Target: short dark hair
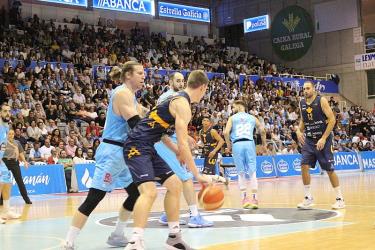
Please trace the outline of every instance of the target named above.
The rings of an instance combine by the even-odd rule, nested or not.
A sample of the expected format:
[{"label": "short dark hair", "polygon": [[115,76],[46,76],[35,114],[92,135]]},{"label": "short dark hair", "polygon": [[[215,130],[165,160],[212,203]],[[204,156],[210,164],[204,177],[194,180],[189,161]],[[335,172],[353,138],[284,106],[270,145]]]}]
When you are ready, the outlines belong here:
[{"label": "short dark hair", "polygon": [[203,85],[207,85],[209,82],[209,80],[205,72],[201,70],[195,70],[190,73],[190,74],[187,81],[187,85],[189,88],[196,89],[202,86]]}]

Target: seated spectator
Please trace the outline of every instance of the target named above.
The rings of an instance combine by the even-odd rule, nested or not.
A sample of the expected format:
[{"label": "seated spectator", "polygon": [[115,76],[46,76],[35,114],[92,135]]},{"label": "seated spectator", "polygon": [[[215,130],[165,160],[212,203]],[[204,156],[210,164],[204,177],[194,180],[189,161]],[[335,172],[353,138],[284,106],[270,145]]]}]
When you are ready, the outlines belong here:
[{"label": "seated spectator", "polygon": [[74,190],[71,189],[71,182],[73,163],[72,158],[68,156],[65,150],[63,150],[60,152],[60,156],[58,160],[58,164],[62,164],[64,167],[65,176],[67,189],[69,194],[70,193],[74,191]]},{"label": "seated spectator", "polygon": [[51,155],[49,156],[47,160],[47,164],[57,164],[59,159],[58,154],[56,149],[52,149],[51,151]]},{"label": "seated spectator", "polygon": [[33,144],[33,148],[30,151],[29,156],[29,160],[33,165],[36,162],[44,162],[44,160],[42,156],[42,152],[40,150],[40,143],[39,141],[35,141]]},{"label": "seated spectator", "polygon": [[93,143],[93,148],[94,156],[96,153],[96,151],[100,144],[101,143],[99,139],[95,139]]},{"label": "seated spectator", "polygon": [[44,142],[44,144],[40,149],[41,154],[43,159],[46,160],[51,156],[51,151],[55,149],[55,147],[50,145],[50,139],[46,139]]},{"label": "seated spectator", "polygon": [[83,154],[83,152],[82,148],[79,148],[77,147],[74,158],[73,159],[73,163],[76,164],[80,164],[85,163],[86,160]]},{"label": "seated spectator", "polygon": [[39,127],[36,126],[36,121],[34,120],[32,120],[30,125],[27,129],[27,134],[29,138],[28,140],[33,142],[38,141],[40,140],[42,136],[42,132]]},{"label": "seated spectator", "polygon": [[69,139],[68,141],[68,145],[65,146],[65,149],[67,156],[74,157],[75,155],[75,154],[77,147],[75,144],[75,143],[74,139]]},{"label": "seated spectator", "polygon": [[94,157],[94,152],[92,148],[90,148],[87,150],[86,159],[87,160],[95,160]]},{"label": "seated spectator", "polygon": [[89,126],[86,129],[86,137],[89,133],[90,135],[92,130],[93,131],[95,132],[93,134],[98,137],[100,136],[100,134],[101,128],[100,130],[99,126],[96,125],[94,121],[91,121]]}]

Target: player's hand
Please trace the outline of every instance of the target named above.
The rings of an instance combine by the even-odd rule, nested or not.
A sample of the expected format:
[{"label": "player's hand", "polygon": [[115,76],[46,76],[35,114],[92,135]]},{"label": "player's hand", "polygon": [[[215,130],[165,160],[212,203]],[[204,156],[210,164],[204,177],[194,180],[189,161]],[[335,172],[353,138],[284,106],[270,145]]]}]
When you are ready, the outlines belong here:
[{"label": "player's hand", "polygon": [[320,139],[319,139],[316,145],[317,145],[317,150],[322,150],[324,148],[326,141],[326,139],[322,138]]},{"label": "player's hand", "polygon": [[304,133],[303,133],[298,130],[296,132],[298,140],[302,146],[303,144],[304,146],[305,141],[305,137]]},{"label": "player's hand", "polygon": [[28,169],[29,165],[30,164],[26,161],[24,162],[23,162],[25,169]]},{"label": "player's hand", "polygon": [[176,152],[176,156],[181,165],[185,165],[185,161],[182,157],[182,155],[178,152]]},{"label": "player's hand", "polygon": [[197,181],[201,183],[212,184],[212,178],[206,175],[198,175],[197,180]]},{"label": "player's hand", "polygon": [[216,153],[213,151],[211,151],[208,156],[209,159],[212,159],[215,155]]}]

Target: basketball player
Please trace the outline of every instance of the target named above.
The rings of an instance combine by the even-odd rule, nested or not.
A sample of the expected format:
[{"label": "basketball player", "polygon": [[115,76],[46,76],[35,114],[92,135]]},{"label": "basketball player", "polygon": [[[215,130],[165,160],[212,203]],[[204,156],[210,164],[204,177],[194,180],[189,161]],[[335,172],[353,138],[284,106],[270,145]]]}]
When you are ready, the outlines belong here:
[{"label": "basketball player", "polygon": [[[236,100],[233,105],[233,112],[236,113],[229,118],[224,133],[226,142],[229,149],[233,148],[233,158],[238,174],[238,182],[241,193],[242,206],[246,209],[252,208],[254,209],[258,208],[258,200],[257,196],[258,184],[256,174],[256,150],[254,141],[253,132],[255,127],[261,132],[262,148],[266,148],[266,131],[257,118],[245,112],[246,108],[245,102],[241,100]],[[247,187],[246,172],[250,177],[250,185],[252,192],[252,196],[251,201],[247,196]]]},{"label": "basketball player", "polygon": [[[163,142],[157,142],[154,147],[159,155],[169,166],[182,182],[183,195],[189,207],[190,215],[188,223],[188,226],[192,228],[210,227],[213,226],[213,223],[204,219],[204,218],[199,215],[197,204],[197,199],[194,188],[193,183],[193,175],[183,166],[181,164],[177,158],[175,153],[170,150]],[[173,95],[177,92],[183,89],[185,84],[183,75],[180,73],[175,73],[169,77],[170,89],[159,97],[157,104],[159,104],[166,100],[169,97]],[[163,213],[158,222],[164,225],[168,225],[167,217],[165,213]],[[176,144],[177,140],[176,134],[174,134],[170,137],[172,142]],[[185,220],[180,220],[180,225],[186,224]]]},{"label": "basketball player", "polygon": [[302,203],[298,204],[297,208],[307,209],[313,206],[313,200],[310,189],[310,185],[311,179],[309,169],[315,167],[316,161],[318,161],[322,169],[326,170],[332,185],[336,193],[336,201],[332,206],[333,209],[340,209],[345,207],[343,196],[339,185],[339,181],[338,177],[334,171],[333,144],[333,138],[332,131],[336,122],[335,117],[331,109],[327,100],[316,93],[315,88],[312,82],[306,81],[303,87],[305,97],[300,102],[301,118],[299,126],[296,131],[298,139],[302,146],[301,173],[305,191],[305,197]]},{"label": "basketball player", "polygon": [[10,106],[5,103],[1,105],[0,135],[0,190],[0,194],[2,194],[3,200],[3,212],[0,216],[0,224],[5,224],[7,219],[16,219],[20,218],[20,215],[10,210],[10,205],[11,187],[12,183],[11,178],[11,174],[4,162],[2,160],[6,147],[7,140],[7,136],[9,129],[8,123],[10,120]]},{"label": "basketball player", "polygon": [[67,234],[66,240],[65,249],[74,249],[74,241],[85,224],[89,216],[106,194],[111,191],[116,187],[124,187],[128,194],[128,196],[120,209],[119,218],[115,230],[107,240],[108,244],[114,246],[124,246],[128,243],[124,235],[124,229],[126,225],[126,221],[129,217],[136,201],[139,195],[139,192],[136,185],[132,183],[132,178],[128,168],[125,163],[123,156],[123,144],[127,136],[128,132],[140,119],[139,115],[141,106],[136,104],[135,92],[143,86],[145,77],[143,66],[135,62],[130,61],[119,67],[114,67],[110,74],[112,80],[124,82],[114,90],[109,103],[106,120],[103,133],[103,141],[100,145],[95,155],[96,165],[91,187],[85,200],[73,217],[71,226]]},{"label": "basketball player", "polygon": [[[155,180],[162,184],[167,190],[164,203],[170,233],[166,243],[167,249],[191,249],[182,239],[179,224],[179,210],[180,196],[182,189],[182,183],[166,163],[156,152],[153,145],[161,140],[177,155],[180,162],[186,164],[188,168],[199,182],[211,182],[210,178],[200,175],[195,165],[190,149],[188,141],[188,125],[191,119],[190,103],[198,103],[205,94],[209,80],[204,72],[199,70],[195,70],[190,73],[187,83],[187,87],[182,91],[172,96],[152,109],[150,113],[137,124],[130,132],[124,146],[124,157],[127,164],[133,177],[133,181],[137,184],[140,192],[140,196],[137,201],[134,208],[134,227],[132,236],[125,250],[140,250],[144,249],[143,237],[144,229],[147,223],[148,215],[155,200],[157,195]],[[174,127],[177,135],[177,146],[171,142],[170,137],[165,135]]]},{"label": "basketball player", "polygon": [[224,144],[224,140],[215,129],[212,128],[212,125],[209,117],[204,117],[202,120],[202,128],[199,132],[199,137],[203,144],[203,150],[202,154],[205,159],[204,163],[204,167],[202,173],[211,176],[214,180],[225,183],[228,186],[228,181],[223,177],[215,174],[216,169],[216,165],[218,154],[220,150]]}]

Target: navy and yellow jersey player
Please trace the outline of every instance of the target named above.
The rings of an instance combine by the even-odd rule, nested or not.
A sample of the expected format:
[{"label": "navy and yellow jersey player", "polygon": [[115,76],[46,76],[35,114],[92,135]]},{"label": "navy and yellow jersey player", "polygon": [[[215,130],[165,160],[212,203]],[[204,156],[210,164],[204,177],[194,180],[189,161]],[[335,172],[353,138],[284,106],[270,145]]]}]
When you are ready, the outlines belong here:
[{"label": "navy and yellow jersey player", "polygon": [[[195,165],[188,142],[188,125],[192,117],[190,103],[199,103],[206,91],[209,80],[204,72],[199,70],[195,70],[190,73],[187,83],[187,87],[183,90],[165,100],[155,107],[129,132],[128,137],[124,144],[124,156],[126,164],[128,165],[134,181],[138,186],[140,192],[140,196],[135,204],[134,213],[134,225],[133,234],[125,250],[134,249],[144,249],[143,231],[146,226],[149,213],[157,195],[157,191],[155,181],[157,181],[167,188],[164,205],[168,219],[169,235],[166,244],[170,247],[189,249],[185,242],[182,241],[179,225],[179,213],[180,197],[182,189],[182,184],[180,180],[173,172],[166,162],[158,155],[153,145],[161,140],[177,155],[180,162],[185,164],[199,182],[211,182],[211,179],[200,174]],[[171,142],[168,134],[176,130],[177,138],[177,146]]]},{"label": "navy and yellow jersey player", "polygon": [[72,223],[66,238],[65,249],[74,249],[74,242],[80,231],[84,226],[89,216],[96,207],[105,196],[106,192],[110,192],[116,187],[122,187],[126,189],[128,196],[120,208],[119,219],[115,231],[108,239],[107,243],[113,246],[125,246],[127,241],[124,235],[124,226],[132,211],[139,194],[138,190],[136,185],[132,183],[132,177],[126,164],[123,157],[123,144],[130,129],[135,126],[136,122],[140,120],[139,115],[142,111],[142,107],[136,103],[135,92],[141,88],[144,84],[145,75],[143,66],[138,63],[130,61],[119,67],[113,67],[110,73],[111,79],[122,83],[113,92],[110,98],[103,134],[103,141],[97,149],[95,157],[96,162],[94,174],[88,194],[85,200],[78,209],[73,218]]},{"label": "navy and yellow jersey player", "polygon": [[202,120],[202,128],[199,132],[200,141],[202,142],[202,155],[205,159],[204,163],[204,167],[202,173],[209,175],[216,175],[216,165],[218,154],[220,150],[224,144],[224,140],[214,128],[212,128],[212,124],[209,117],[204,117]]},{"label": "navy and yellow jersey player", "polygon": [[[262,146],[266,148],[266,133],[264,128],[257,118],[245,112],[246,110],[246,106],[244,102],[240,100],[234,102],[233,107],[234,114],[228,120],[224,133],[226,142],[229,150],[232,149],[233,159],[238,175],[238,183],[241,193],[241,197],[243,208],[258,208],[258,202],[257,195],[258,185],[256,175],[256,151],[253,132],[255,127],[260,131],[262,142]],[[250,185],[252,192],[252,197],[250,200],[247,196],[247,184],[246,175],[250,176]]]},{"label": "navy and yellow jersey player", "polygon": [[[172,170],[179,178],[182,182],[183,190],[183,195],[188,205],[190,214],[189,218],[187,223],[190,228],[196,228],[209,227],[213,226],[213,222],[205,220],[199,213],[197,203],[197,199],[194,187],[193,181],[193,177],[192,173],[187,170],[186,166],[181,165],[174,152],[169,149],[163,142],[157,142],[154,146],[158,154],[169,166]],[[169,77],[170,89],[159,97],[157,104],[161,103],[179,91],[183,89],[185,84],[184,77],[181,73],[176,72]],[[168,221],[165,213],[163,213],[159,219],[159,223],[163,225],[167,225]],[[170,136],[171,141],[176,144],[177,142],[177,137],[175,132],[174,134]],[[193,138],[189,137],[190,144],[193,145],[195,144],[195,140]],[[186,224],[186,220],[180,219],[180,225]]]},{"label": "navy and yellow jersey player", "polygon": [[305,199],[296,207],[304,209],[309,208],[313,205],[313,200],[310,189],[310,185],[311,179],[309,169],[315,167],[317,161],[318,161],[322,169],[326,171],[330,179],[332,185],[336,192],[336,201],[331,207],[335,209],[343,208],[345,205],[339,184],[339,180],[334,170],[333,145],[333,138],[332,131],[336,123],[335,116],[326,99],[316,93],[314,85],[311,81],[306,81],[303,86],[304,92],[304,97],[300,101],[301,120],[299,126],[296,131],[298,139],[302,147],[301,152],[302,156],[301,165],[301,172],[303,181],[305,188]]}]

